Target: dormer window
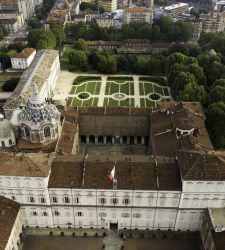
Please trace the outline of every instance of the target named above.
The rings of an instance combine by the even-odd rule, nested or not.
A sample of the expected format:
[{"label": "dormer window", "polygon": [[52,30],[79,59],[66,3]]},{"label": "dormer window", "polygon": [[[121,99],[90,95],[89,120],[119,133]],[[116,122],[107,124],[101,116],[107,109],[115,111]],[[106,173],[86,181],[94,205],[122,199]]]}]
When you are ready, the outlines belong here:
[{"label": "dormer window", "polygon": [[25,135],[26,137],[30,138],[30,131],[26,126],[24,129]]},{"label": "dormer window", "polygon": [[45,127],[44,130],[44,136],[47,137],[51,137],[51,134],[50,127]]}]

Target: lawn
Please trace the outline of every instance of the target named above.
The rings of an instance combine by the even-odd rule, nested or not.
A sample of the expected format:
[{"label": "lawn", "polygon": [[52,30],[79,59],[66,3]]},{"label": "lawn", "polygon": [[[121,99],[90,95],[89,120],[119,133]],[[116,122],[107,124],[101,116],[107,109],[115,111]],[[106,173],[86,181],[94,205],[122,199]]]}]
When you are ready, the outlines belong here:
[{"label": "lawn", "polygon": [[108,81],[106,84],[105,95],[111,95],[117,93],[123,93],[129,95],[134,95],[134,83],[131,81],[124,83],[115,83],[111,81]]},{"label": "lawn", "polygon": [[123,83],[127,81],[133,81],[133,77],[126,77],[120,76],[122,77],[118,76],[109,76],[107,79],[107,81],[113,81],[119,83]]},{"label": "lawn", "polygon": [[[172,99],[170,95],[170,88],[166,86],[162,86],[156,83],[143,80],[139,82],[139,93],[138,91],[138,87],[134,88],[134,84],[133,77],[108,77],[108,80],[104,86],[100,85],[102,84],[100,76],[90,76],[91,77],[85,76],[78,76],[75,80],[69,95],[68,102],[73,106],[119,106],[138,107],[136,106],[145,107],[156,107],[159,100],[165,101],[169,101]],[[128,96],[123,100],[114,99],[116,93],[122,93]],[[159,94],[158,98],[154,99],[153,95],[151,95],[152,101],[149,96],[149,95],[154,93]],[[100,98],[99,96],[101,87],[104,91]],[[83,96],[79,95],[82,94]]]},{"label": "lawn", "polygon": [[78,85],[84,82],[97,81],[101,81],[101,77],[99,76],[80,76],[76,77],[73,83],[73,85]]},{"label": "lawn", "polygon": [[74,86],[72,86],[72,88],[70,92],[70,95],[82,93],[80,92],[87,92],[94,95],[98,95],[100,91],[101,83],[99,82],[91,82],[89,83],[84,83],[80,85]]}]

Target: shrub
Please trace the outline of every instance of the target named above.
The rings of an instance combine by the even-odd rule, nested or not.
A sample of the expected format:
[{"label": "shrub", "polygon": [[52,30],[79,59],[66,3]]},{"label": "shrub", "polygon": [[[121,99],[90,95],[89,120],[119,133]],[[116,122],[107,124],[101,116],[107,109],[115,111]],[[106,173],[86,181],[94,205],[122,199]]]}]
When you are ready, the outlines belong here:
[{"label": "shrub", "polygon": [[9,92],[14,91],[14,90],[16,87],[20,79],[18,78],[12,78],[8,80],[3,84],[2,89],[4,91]]}]

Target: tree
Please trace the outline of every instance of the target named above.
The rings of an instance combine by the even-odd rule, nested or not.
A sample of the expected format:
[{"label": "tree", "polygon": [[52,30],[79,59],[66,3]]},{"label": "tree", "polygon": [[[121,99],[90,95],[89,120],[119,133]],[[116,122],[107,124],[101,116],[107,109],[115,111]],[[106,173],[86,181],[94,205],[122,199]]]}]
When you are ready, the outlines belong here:
[{"label": "tree", "polygon": [[218,85],[210,89],[209,96],[210,103],[218,102],[221,101],[225,101],[225,85],[223,86]]},{"label": "tree", "polygon": [[56,43],[56,38],[53,32],[46,30],[42,30],[36,44],[36,49],[40,50],[43,49],[55,49],[57,44]]},{"label": "tree", "polygon": [[160,29],[158,25],[153,25],[151,32],[151,40],[153,41],[157,41],[161,39],[161,34]]},{"label": "tree", "polygon": [[180,64],[185,65],[187,61],[188,57],[183,54],[178,52],[179,53],[174,53],[169,56],[167,62],[166,68],[168,73],[169,73],[172,67],[176,64]]},{"label": "tree", "polygon": [[[192,84],[196,84],[195,80],[195,76],[192,74],[188,72],[182,71],[181,71],[174,80],[174,81],[171,87],[172,87],[172,91],[175,97],[181,92],[179,91],[182,91],[186,85],[191,86],[193,85]],[[187,84],[191,84],[191,85],[189,85]]]},{"label": "tree", "polygon": [[64,29],[62,23],[52,22],[50,25],[50,32],[51,30],[54,34],[56,38],[57,47],[63,46],[62,45],[65,40],[65,36]]},{"label": "tree", "polygon": [[225,87],[225,79],[219,79],[215,80],[215,81],[212,86],[213,87],[220,86]]},{"label": "tree", "polygon": [[186,71],[187,71],[195,76],[196,82],[201,85],[205,85],[206,83],[206,78],[204,74],[203,69],[200,67],[199,66],[197,63],[192,63],[190,64],[185,67]]},{"label": "tree", "polygon": [[41,30],[37,29],[34,29],[30,31],[27,38],[29,48],[30,47],[36,48],[37,41],[40,39]]},{"label": "tree", "polygon": [[106,73],[110,73],[115,74],[117,71],[117,62],[115,57],[113,56],[109,56],[108,59],[106,69]]},{"label": "tree", "polygon": [[32,29],[36,29],[40,28],[41,25],[39,19],[36,17],[31,17],[28,21],[28,26]]},{"label": "tree", "polygon": [[130,67],[128,59],[124,56],[122,55],[120,55],[116,57],[117,63],[117,68],[118,72],[123,71],[129,71],[130,69]]},{"label": "tree", "polygon": [[5,31],[4,32],[4,28],[1,24],[0,26],[0,39],[2,39],[4,35]]},{"label": "tree", "polygon": [[190,23],[185,22],[181,21],[178,21],[177,25],[178,24],[180,28],[180,40],[183,41],[187,41],[191,39],[193,31],[194,31],[194,28],[192,24]]},{"label": "tree", "polygon": [[101,73],[106,73],[107,69],[107,57],[103,55],[100,55],[98,64],[97,65],[97,70]]},{"label": "tree", "polygon": [[206,99],[206,92],[204,88],[204,86],[200,85],[198,85],[195,81],[191,82],[186,85],[185,86],[183,90],[179,92],[178,97],[177,95],[177,100],[184,101],[190,101],[194,102],[198,101],[202,103],[205,103]]},{"label": "tree", "polygon": [[214,103],[210,105],[209,105],[207,113],[206,112],[207,118],[207,125],[210,136],[213,143],[216,148],[224,148],[225,146],[225,125],[224,127],[225,121],[225,103],[221,101],[219,102]]},{"label": "tree", "polygon": [[88,69],[88,61],[87,56],[85,52],[81,50],[73,50],[75,51],[71,53],[69,57],[70,63],[76,66],[76,68],[80,70],[85,71]]},{"label": "tree", "polygon": [[86,46],[85,40],[83,39],[78,39],[78,40],[74,42],[74,48],[78,50],[81,50],[86,51],[87,47]]},{"label": "tree", "polygon": [[20,79],[18,78],[12,78],[8,80],[3,84],[2,89],[2,90],[6,92],[10,92],[14,91],[14,90],[18,83]]}]

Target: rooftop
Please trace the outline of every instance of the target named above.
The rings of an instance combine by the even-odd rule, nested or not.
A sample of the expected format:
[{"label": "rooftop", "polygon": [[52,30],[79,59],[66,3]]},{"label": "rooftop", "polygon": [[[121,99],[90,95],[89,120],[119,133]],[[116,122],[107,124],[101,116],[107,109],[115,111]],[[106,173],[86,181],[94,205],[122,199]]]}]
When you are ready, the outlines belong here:
[{"label": "rooftop", "polygon": [[124,9],[124,12],[150,12],[151,10],[147,8],[128,8]]},{"label": "rooftop", "polygon": [[59,141],[57,149],[57,151],[61,151],[63,153],[71,154],[73,150],[73,145],[77,130],[77,125],[73,122],[70,121],[69,117],[65,117],[65,119],[63,123],[62,130]]},{"label": "rooftop", "polygon": [[17,0],[0,0],[1,5],[3,3],[11,3],[9,4],[13,3],[17,3]]},{"label": "rooftop", "polygon": [[12,58],[22,58],[26,59],[30,57],[29,56],[33,54],[36,50],[32,48],[26,48],[24,49],[20,52],[12,56]]},{"label": "rooftop", "polygon": [[5,249],[7,245],[12,230],[19,211],[20,207],[19,203],[16,202],[1,196],[0,197],[0,232],[1,230],[0,239],[0,249]]},{"label": "rooftop", "polygon": [[37,52],[31,64],[30,65],[23,73],[18,84],[13,93],[10,97],[6,102],[4,106],[4,109],[12,109],[16,108],[20,106],[24,106],[27,104],[28,100],[31,95],[32,91],[32,86],[34,82],[35,82],[40,93],[46,80],[49,76],[51,72],[51,67],[54,61],[58,56],[58,51],[54,50],[50,50],[46,49],[47,50],[41,50]]},{"label": "rooftop", "polygon": [[0,24],[13,24],[17,23],[17,20],[15,19],[0,19]]},{"label": "rooftop", "polygon": [[186,3],[176,3],[178,4],[174,4],[169,6],[164,7],[165,10],[171,10],[182,7],[186,7],[190,6]]},{"label": "rooftop", "polygon": [[[95,188],[102,189],[112,189],[112,181],[109,180],[108,176],[113,167],[116,159],[116,167],[117,189],[150,190],[181,190],[181,181],[179,176],[178,165],[174,162],[160,162],[156,164],[156,161],[147,156],[143,156],[143,159],[127,156],[121,157],[118,161],[118,157],[91,156],[93,157],[87,158],[84,164],[83,157],[75,156],[60,157],[56,158],[52,165],[49,183],[49,188],[86,188],[91,189]],[[84,179],[82,180],[84,167],[85,167]]]},{"label": "rooftop", "polygon": [[[186,149],[207,150],[213,150],[213,147],[207,131],[205,127],[205,118],[204,114],[203,109],[200,103],[195,102],[191,103],[189,102],[177,103],[173,101],[169,102],[165,102],[159,103],[159,109],[153,112],[151,117],[152,141],[154,150],[156,155],[171,156],[175,156],[175,151],[183,149],[188,150]],[[186,134],[181,135],[179,131],[186,131]]]},{"label": "rooftop", "polygon": [[19,176],[40,177],[44,177],[48,176],[50,167],[53,157],[52,155],[45,153],[25,153],[27,154],[22,153],[12,154],[1,152],[0,153],[0,175],[11,176]]},{"label": "rooftop", "polygon": [[177,154],[178,163],[180,167],[182,178],[186,180],[213,181],[221,181],[225,179],[225,152],[218,153],[214,153],[214,151],[178,151]]}]

